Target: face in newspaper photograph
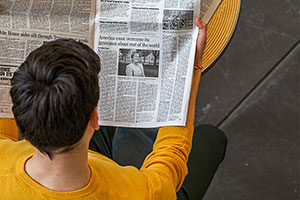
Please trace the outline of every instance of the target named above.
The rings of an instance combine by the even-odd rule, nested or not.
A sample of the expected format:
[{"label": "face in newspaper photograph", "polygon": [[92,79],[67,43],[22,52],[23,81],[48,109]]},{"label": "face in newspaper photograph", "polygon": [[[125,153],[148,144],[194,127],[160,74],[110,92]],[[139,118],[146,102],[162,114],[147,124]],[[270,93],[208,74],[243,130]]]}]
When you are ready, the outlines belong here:
[{"label": "face in newspaper photograph", "polygon": [[193,11],[191,10],[164,10],[163,25],[163,30],[183,30],[192,29],[193,27]]},{"label": "face in newspaper photograph", "polygon": [[158,77],[159,65],[159,51],[157,50],[149,50],[127,49],[120,49],[119,52],[119,58],[118,75],[123,76],[145,77]]}]

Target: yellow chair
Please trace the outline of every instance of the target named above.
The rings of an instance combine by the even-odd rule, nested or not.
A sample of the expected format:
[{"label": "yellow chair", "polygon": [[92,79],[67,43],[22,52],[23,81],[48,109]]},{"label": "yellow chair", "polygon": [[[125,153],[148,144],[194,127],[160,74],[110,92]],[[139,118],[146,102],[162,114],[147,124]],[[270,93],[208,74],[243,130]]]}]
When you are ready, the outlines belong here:
[{"label": "yellow chair", "polygon": [[212,18],[208,24],[207,37],[207,42],[203,57],[203,71],[210,67],[223,51],[228,43],[235,29],[238,19],[240,10],[241,0],[223,0]]},{"label": "yellow chair", "polygon": [[4,118],[0,119],[0,134],[10,135],[9,136],[10,138],[16,141],[18,140],[18,129],[16,123],[14,119],[7,119]]}]

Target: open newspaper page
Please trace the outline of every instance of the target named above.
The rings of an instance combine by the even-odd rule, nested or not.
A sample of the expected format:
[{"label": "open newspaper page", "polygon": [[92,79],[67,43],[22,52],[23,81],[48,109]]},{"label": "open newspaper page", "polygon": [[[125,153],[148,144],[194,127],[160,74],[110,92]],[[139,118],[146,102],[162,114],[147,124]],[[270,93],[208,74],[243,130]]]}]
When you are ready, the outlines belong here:
[{"label": "open newspaper page", "polygon": [[27,55],[36,48],[42,45],[43,42],[60,38],[72,38],[88,44],[92,33],[92,24],[94,17],[95,4],[94,0],[8,0],[0,0],[0,118],[13,118],[11,110],[12,105],[9,93],[10,87],[10,80],[20,64],[24,61]]},{"label": "open newspaper page", "polygon": [[98,0],[97,5],[94,48],[100,56],[102,68],[99,77],[100,86],[99,125],[138,127],[153,127],[174,125],[185,126],[192,77],[195,51],[195,44],[198,30],[194,23],[195,17],[200,17],[200,0],[117,0]]},{"label": "open newspaper page", "polygon": [[220,4],[222,0],[202,0],[201,3],[201,13],[200,17],[204,23],[208,24],[208,23],[217,9]]}]

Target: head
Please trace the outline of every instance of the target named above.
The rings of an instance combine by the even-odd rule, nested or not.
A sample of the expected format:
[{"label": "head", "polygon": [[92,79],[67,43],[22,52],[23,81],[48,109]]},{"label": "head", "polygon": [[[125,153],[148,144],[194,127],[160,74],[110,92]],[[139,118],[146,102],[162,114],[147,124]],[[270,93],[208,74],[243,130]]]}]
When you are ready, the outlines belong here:
[{"label": "head", "polygon": [[139,52],[133,52],[131,55],[131,57],[132,61],[136,63],[140,62],[140,60],[141,56]]},{"label": "head", "polygon": [[97,54],[85,44],[73,40],[61,39],[46,43],[32,52],[21,65],[12,78],[10,94],[12,99],[14,117],[23,137],[41,152],[48,155],[51,159],[53,154],[57,149],[69,150],[82,138],[93,111],[96,107],[99,99],[99,93],[98,74],[100,70],[100,60]]}]

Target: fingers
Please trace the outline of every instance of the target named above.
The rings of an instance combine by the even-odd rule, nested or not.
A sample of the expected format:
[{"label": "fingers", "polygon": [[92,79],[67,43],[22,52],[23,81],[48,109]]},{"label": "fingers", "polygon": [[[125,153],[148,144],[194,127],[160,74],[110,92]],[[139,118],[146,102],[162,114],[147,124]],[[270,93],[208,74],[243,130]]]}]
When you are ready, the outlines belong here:
[{"label": "fingers", "polygon": [[195,18],[195,22],[197,27],[201,30],[203,30],[207,28],[207,25],[199,18]]},{"label": "fingers", "polygon": [[205,43],[206,42],[207,30],[207,25],[198,18],[197,17],[195,21],[196,23],[196,24],[199,29],[198,36],[198,40],[200,40],[199,42]]},{"label": "fingers", "polygon": [[207,25],[203,22],[202,22],[200,18],[196,18],[195,20],[196,26],[200,29],[202,29]]},{"label": "fingers", "polygon": [[[201,66],[202,64],[202,58],[206,44],[207,32],[207,25],[198,18],[196,18],[195,21],[196,25],[199,29],[198,31],[198,35],[196,43],[196,50],[194,66]],[[195,69],[201,69],[196,67]]]}]

